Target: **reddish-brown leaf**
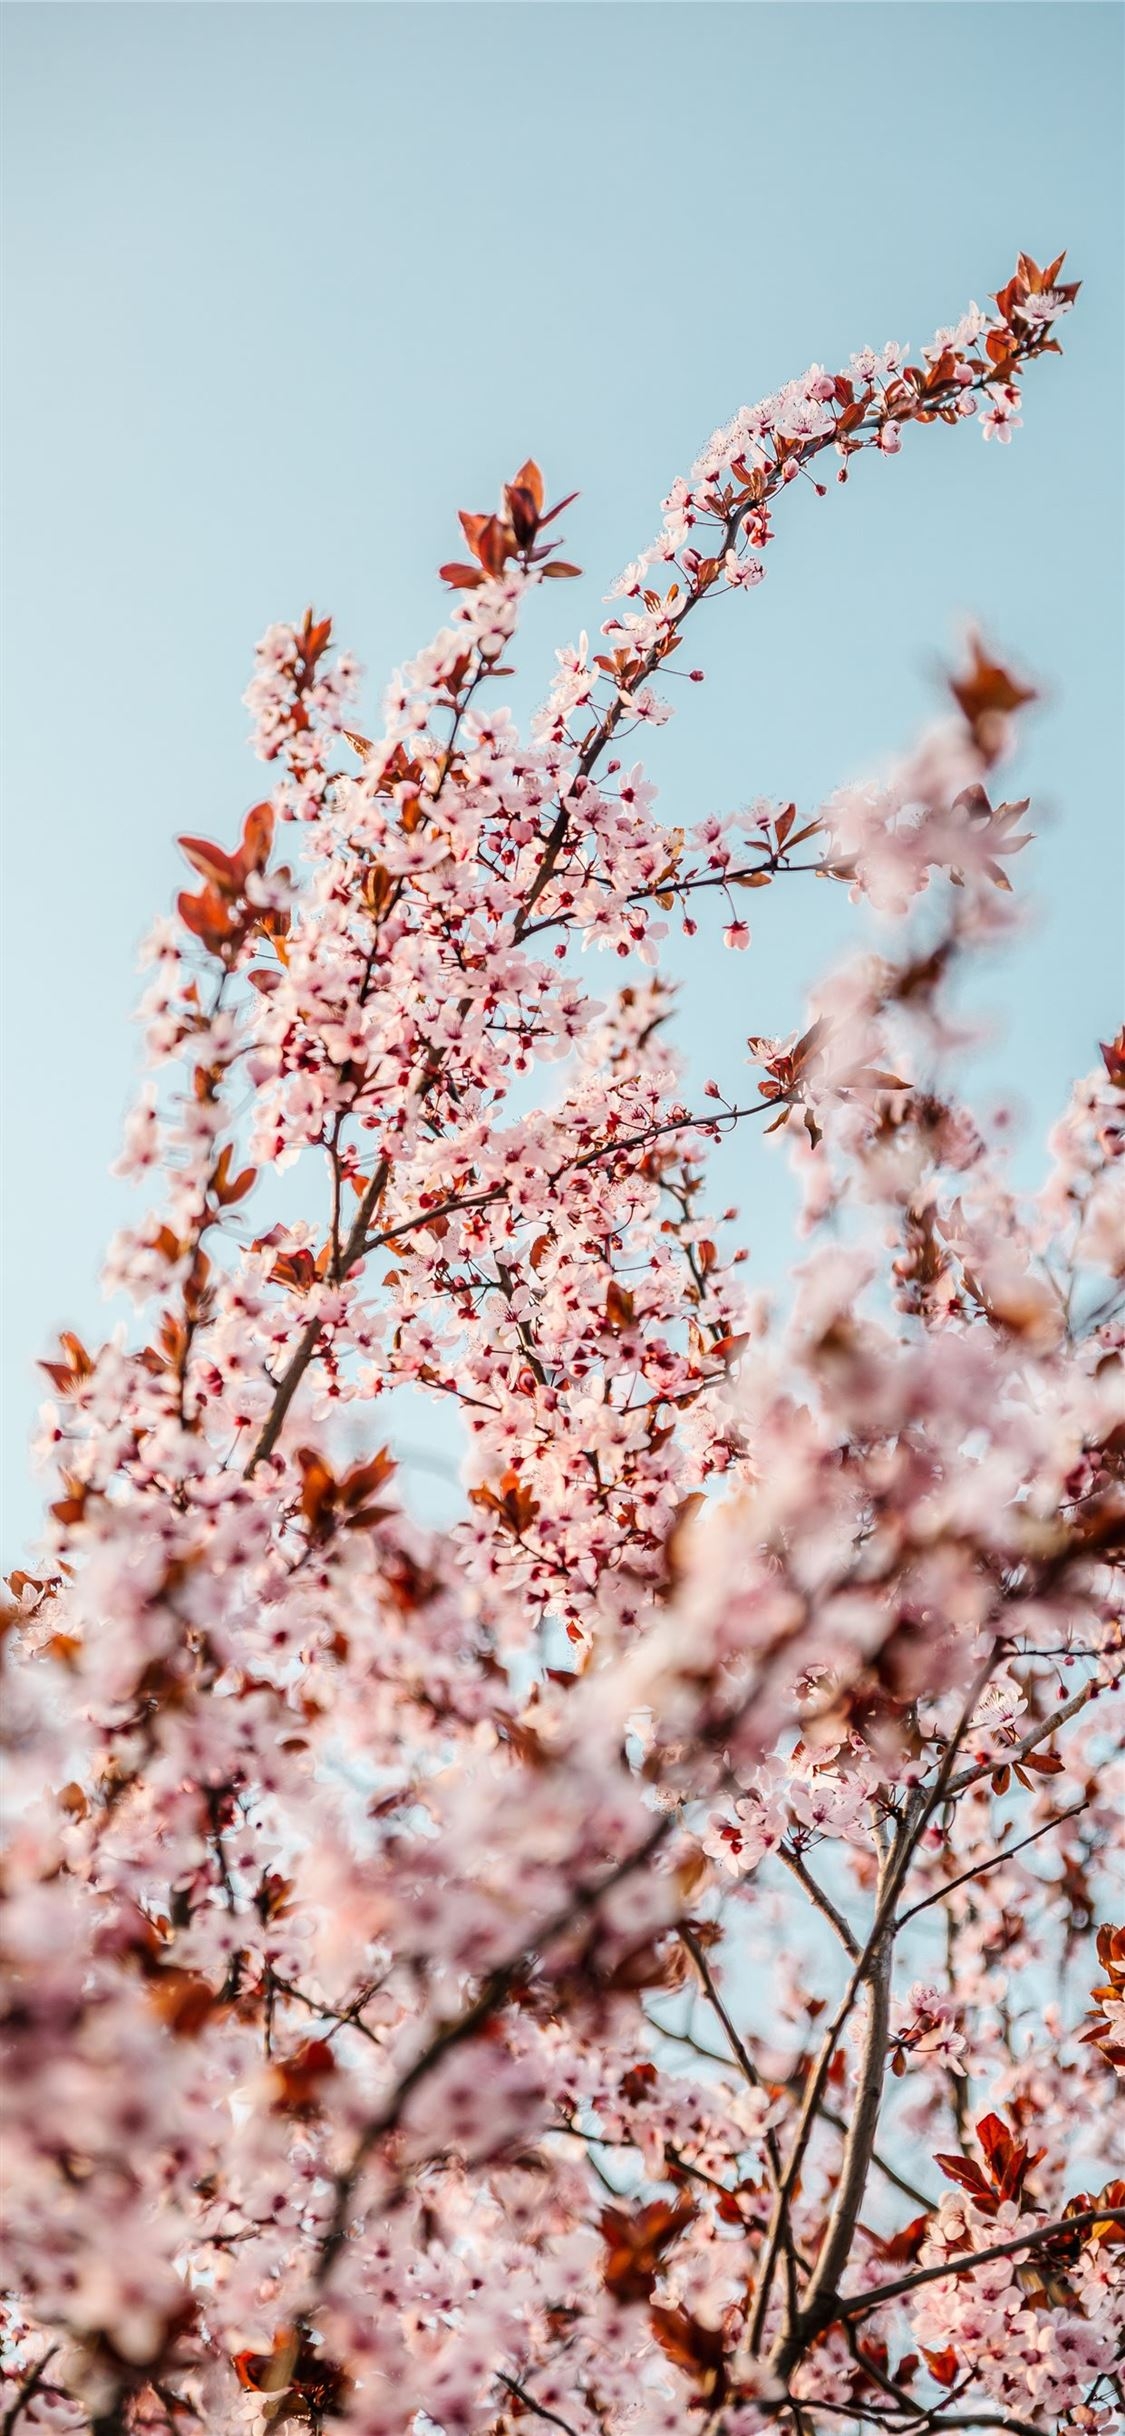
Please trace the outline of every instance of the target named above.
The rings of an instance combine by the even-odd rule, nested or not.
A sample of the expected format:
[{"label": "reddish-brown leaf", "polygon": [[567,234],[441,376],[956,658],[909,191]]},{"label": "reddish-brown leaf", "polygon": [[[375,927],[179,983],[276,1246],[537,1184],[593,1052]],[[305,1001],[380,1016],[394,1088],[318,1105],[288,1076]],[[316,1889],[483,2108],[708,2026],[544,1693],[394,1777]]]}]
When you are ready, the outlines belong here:
[{"label": "reddish-brown leaf", "polygon": [[185,835],[176,840],[181,850],[196,871],[220,893],[233,896],[238,892],[240,877],[236,859],[209,841],[197,837]]},{"label": "reddish-brown leaf", "polygon": [[272,804],[267,800],[254,805],[246,815],[237,862],[239,885],[243,886],[250,872],[262,872],[267,863],[274,835],[275,816]]},{"label": "reddish-brown leaf", "polygon": [[314,2038],[306,2042],[286,2058],[277,2060],[270,2069],[273,2091],[272,2112],[303,2117],[319,2111],[319,2093],[322,2083],[337,2070],[333,2047],[326,2040]]},{"label": "reddish-brown leaf", "polygon": [[602,2274],[606,2287],[620,2300],[648,2300],[654,2288],[664,2252],[695,2217],[695,2202],[687,2195],[674,2202],[657,2201],[632,2212],[612,2207],[604,2209],[598,2223],[607,2250]]},{"label": "reddish-brown leaf", "polygon": [[611,1330],[620,1331],[631,1325],[635,1316],[633,1295],[615,1278],[610,1279],[607,1289],[605,1307],[606,1324]]},{"label": "reddish-brown leaf", "polygon": [[950,2346],[939,2352],[934,2352],[924,2348],[922,2355],[931,2374],[939,2385],[946,2389],[955,2383],[960,2372],[960,2361],[958,2353]]},{"label": "reddish-brown leaf", "polygon": [[721,2404],[727,2385],[722,2332],[699,2321],[682,2308],[652,2305],[648,2313],[650,2327],[665,2355],[698,2385],[710,2411]]},{"label": "reddish-brown leaf", "polygon": [[530,496],[537,516],[542,512],[544,494],[544,486],[542,472],[536,461],[529,457],[517,471],[511,487],[526,490]]}]

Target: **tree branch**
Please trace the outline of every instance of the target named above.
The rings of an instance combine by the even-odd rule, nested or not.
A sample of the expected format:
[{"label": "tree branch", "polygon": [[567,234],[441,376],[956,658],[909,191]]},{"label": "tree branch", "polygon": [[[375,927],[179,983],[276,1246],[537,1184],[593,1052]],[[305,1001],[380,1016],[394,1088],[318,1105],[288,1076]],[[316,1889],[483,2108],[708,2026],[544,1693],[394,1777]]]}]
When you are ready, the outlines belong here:
[{"label": "tree branch", "polygon": [[352,2200],[366,2162],[376,2144],[398,2125],[409,2097],[449,2051],[474,2034],[505,2000],[513,1983],[532,1955],[553,1942],[579,1919],[593,1910],[623,1879],[651,1858],[670,1830],[674,1814],[665,1811],[642,1842],[594,1886],[579,1887],[565,1906],[535,1931],[506,1962],[488,1975],[474,1999],[456,2017],[442,2025],[397,2085],[384,2107],[364,2128],[347,2163],[337,2175],[333,2213],[319,2249],[313,2279],[317,2291],[324,2287],[346,2238]]},{"label": "tree branch", "polygon": [[1011,1750],[966,1769],[946,1786],[945,1791],[950,1799],[1004,1767],[1013,1767],[1075,1715],[1095,1696],[1099,1688],[1096,1678],[1088,1683],[1048,1719],[1031,1728]]},{"label": "tree branch", "polygon": [[790,2320],[770,2360],[771,2369],[785,2380],[808,2343],[832,2315],[836,2283],[849,2255],[867,2178],[880,2110],[889,2026],[894,1937],[894,1926],[891,1920],[876,1941],[865,1975],[867,1991],[867,2020],[854,2107],[845,2142],[843,2163],[830,2217],[810,2284],[794,2321]]},{"label": "tree branch", "polygon": [[[633,1134],[612,1138],[545,1172],[544,1182],[553,1190],[568,1174],[586,1169],[602,1161],[645,1147],[670,1133],[706,1129],[710,1131],[748,1118],[777,1113],[775,1103],[765,1101],[744,1106],[722,1104],[718,1111],[695,1114],[684,1111]],[[365,1255],[397,1243],[404,1236],[429,1226],[439,1219],[507,1202],[511,1200],[512,1186],[503,1183],[474,1193],[450,1196],[367,1239],[361,1248]]]},{"label": "tree branch", "polygon": [[927,2265],[913,2274],[865,2293],[836,2299],[827,2324],[864,2315],[890,2301],[904,2297],[929,2282],[965,2273],[1063,2234],[1084,2230],[1099,2222],[1125,2223],[1125,2207],[1106,2205],[1057,2219],[979,2251],[956,2254],[944,2263]]},{"label": "tree branch", "polygon": [[[750,2086],[760,2091],[763,2085],[760,2075],[733,2023],[713,1976],[705,1950],[692,1930],[682,1922],[678,1934],[697,1967],[705,1991],[728,2040],[733,2054]],[[771,2126],[765,2130],[764,2143],[770,2180],[775,2192],[779,2191],[782,2175],[782,2158],[776,2129]],[[795,2310],[797,2297],[797,2253],[790,2226],[786,2222],[785,2233],[786,2264],[790,2310]]]},{"label": "tree branch", "polygon": [[577,2432],[571,2423],[536,2399],[525,2386],[502,2371],[497,2373],[499,2382],[528,2409],[542,2420],[564,2431],[566,2436],[577,2436]]},{"label": "tree branch", "polygon": [[1089,1805],[1086,1797],[1047,1821],[1011,1846],[1001,1846],[994,1854],[946,1882],[899,1914],[894,1925],[896,1934],[914,1917],[944,1899],[949,1893],[994,1869],[1046,1835],[1055,1831],[1066,1821],[1084,1811]]},{"label": "tree branch", "polygon": [[881,1878],[875,1917],[867,1940],[856,1961],[843,1996],[827,2032],[807,2088],[790,2156],[778,2193],[765,2250],[758,2274],[754,2305],[746,2340],[753,2357],[760,2351],[772,2281],[789,2204],[822,2099],[835,2047],[892,1921],[898,1895],[914,1851],[930,1817],[946,1795],[956,1756],[981,1692],[996,1660],[993,1646],[970,1686],[956,1730],[948,1743],[933,1786],[927,1792],[919,1788],[909,1799],[889,1866]]}]

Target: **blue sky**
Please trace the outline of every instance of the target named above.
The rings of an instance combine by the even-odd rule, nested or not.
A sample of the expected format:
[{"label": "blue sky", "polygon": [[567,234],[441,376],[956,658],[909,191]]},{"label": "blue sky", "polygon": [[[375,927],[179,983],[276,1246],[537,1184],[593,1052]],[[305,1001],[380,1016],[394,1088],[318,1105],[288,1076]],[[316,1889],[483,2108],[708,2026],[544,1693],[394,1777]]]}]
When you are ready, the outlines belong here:
[{"label": "blue sky", "polygon": [[[7,1097],[4,1260],[5,1560],[14,1562],[37,1509],[21,1449],[38,1399],[32,1363],[60,1324],[105,1328],[95,1284],[101,1247],[128,1204],[108,1175],[135,1066],[136,943],[178,883],[176,831],[230,836],[261,786],[239,701],[258,632],[314,600],[366,663],[370,719],[387,671],[443,621],[435,565],[456,546],[455,509],[492,505],[498,482],[533,451],[554,493],[580,487],[566,536],[588,576],[534,604],[511,697],[523,711],[544,693],[555,643],[599,622],[608,581],[656,527],[659,499],[718,420],[817,359],[834,366],[865,341],[923,340],[1005,278],[1021,245],[1043,259],[1064,245],[1085,287],[1059,362],[1038,368],[1012,448],[985,448],[976,429],[912,434],[895,464],[864,463],[846,491],[786,500],[765,586],[716,613],[704,645],[709,677],[647,754],[670,820],[776,793],[809,801],[906,741],[934,703],[934,672],[970,613],[1047,686],[1019,775],[1034,790],[1040,842],[1020,868],[1039,905],[1034,928],[989,984],[1002,1032],[984,1074],[1026,1109],[1028,1160],[1068,1082],[1117,1020],[1122,989],[1121,11],[1106,4],[708,5],[702,0],[443,5],[159,5],[7,6],[5,15],[5,669],[3,973]],[[842,893],[757,898],[750,955],[695,959],[682,1034],[694,1067],[740,1083],[746,1032],[785,1028],[850,915]],[[777,1160],[739,1176],[748,1239],[775,1274],[786,1204]]]}]

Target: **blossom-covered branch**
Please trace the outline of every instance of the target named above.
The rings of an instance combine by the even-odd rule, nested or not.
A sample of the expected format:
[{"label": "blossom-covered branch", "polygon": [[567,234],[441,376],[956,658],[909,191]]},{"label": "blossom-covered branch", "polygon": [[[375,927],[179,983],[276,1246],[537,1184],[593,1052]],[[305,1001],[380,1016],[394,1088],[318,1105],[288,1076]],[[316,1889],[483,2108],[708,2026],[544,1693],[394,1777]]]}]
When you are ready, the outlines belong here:
[{"label": "blossom-covered branch", "polygon": [[[830,2427],[1039,2427],[1106,2436],[1121,2389],[1124,2193],[1102,2144],[1106,2094],[1125,2065],[1125,1935],[1104,1913],[1121,1786],[1125,1035],[1075,1089],[1038,1196],[1016,1194],[1000,1137],[960,1098],[966,977],[1009,933],[1027,802],[1003,791],[1029,686],[976,637],[938,725],[876,783],[667,826],[627,741],[671,715],[658,691],[703,600],[759,588],[786,489],[969,422],[1002,439],[1076,289],[1022,255],[1011,281],[911,360],[896,346],[809,371],[717,432],[612,595],[599,649],[568,645],[528,738],[501,693],[526,595],[573,572],[530,458],[445,569],[451,620],[360,727],[358,668],[313,613],[264,637],[247,701],[273,785],[229,847],[183,838],[194,881],[148,944],[147,1067],[120,1164],[155,1201],[111,1246],[104,1280],[136,1313],[95,1351],[67,1332],[51,1357],[41,1445],[56,1479],[42,1548],[11,1577],[4,1924],[10,2290],[2,2321],[3,2425],[63,2436],[185,2436],[189,2428],[348,2428],[372,2436],[521,2436],[536,2421],[581,2436],[819,2436]],[[670,924],[747,949],[749,895],[811,871],[865,903],[878,925],[789,1037],[720,1038],[706,1089],[686,1093],[659,951]],[[805,1250],[776,1317],[706,1190],[713,1146],[759,1117],[799,1177]],[[402,1412],[458,1428],[461,1496],[439,1531],[401,1493]],[[591,995],[592,950],[616,981]]]}]

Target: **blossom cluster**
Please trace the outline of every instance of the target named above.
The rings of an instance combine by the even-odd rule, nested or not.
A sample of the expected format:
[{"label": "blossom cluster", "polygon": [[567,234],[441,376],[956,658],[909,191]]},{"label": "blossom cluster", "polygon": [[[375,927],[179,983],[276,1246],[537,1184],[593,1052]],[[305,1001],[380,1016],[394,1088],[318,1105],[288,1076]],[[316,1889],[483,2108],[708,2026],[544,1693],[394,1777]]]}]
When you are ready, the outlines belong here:
[{"label": "blossom cluster", "polygon": [[[571,646],[527,739],[499,695],[526,592],[568,574],[531,460],[488,516],[464,513],[449,626],[389,684],[379,737],[357,729],[358,670],[314,614],[265,636],[247,700],[273,792],[246,814],[236,848],[182,839],[194,882],[149,941],[143,1009],[148,1065],[119,1164],[155,1203],[110,1246],[104,1281],[135,1313],[94,1351],[68,1332],[52,1354],[41,1438],[55,1487],[41,1551],[10,1579],[3,1938],[9,2293],[1,2318],[4,2430],[83,2436],[342,2427],[362,2436],[681,2436],[951,2424],[1108,2431],[1121,2387],[1125,2195],[1102,2137],[1106,2092],[1124,2063],[1125,1938],[1102,1913],[1119,1825],[1125,1453],[1125,1035],[1074,1093],[1038,1196],[1016,1195],[998,1142],[955,1092],[963,969],[1006,932],[1025,803],[995,800],[1028,688],[976,640],[943,722],[877,786],[664,827],[647,767],[617,747],[668,714],[652,685],[706,594],[757,587],[783,490],[829,452],[894,454],[909,424],[1012,429],[1020,382],[1076,291],[1023,256],[1011,282],[910,362],[898,347],[811,372],[716,435],[616,594],[599,653]],[[659,951],[668,917],[746,948],[745,895],[809,869],[865,901],[883,927],[818,994],[799,1035],[729,1044],[750,1078],[686,1092]],[[713,1145],[756,1119],[787,1135],[808,1232],[787,1312],[774,1319],[706,1182]],[[398,1414],[455,1416],[462,1447],[457,1518],[439,1531],[410,1511]],[[600,996],[588,987],[590,945],[611,951]]]}]

